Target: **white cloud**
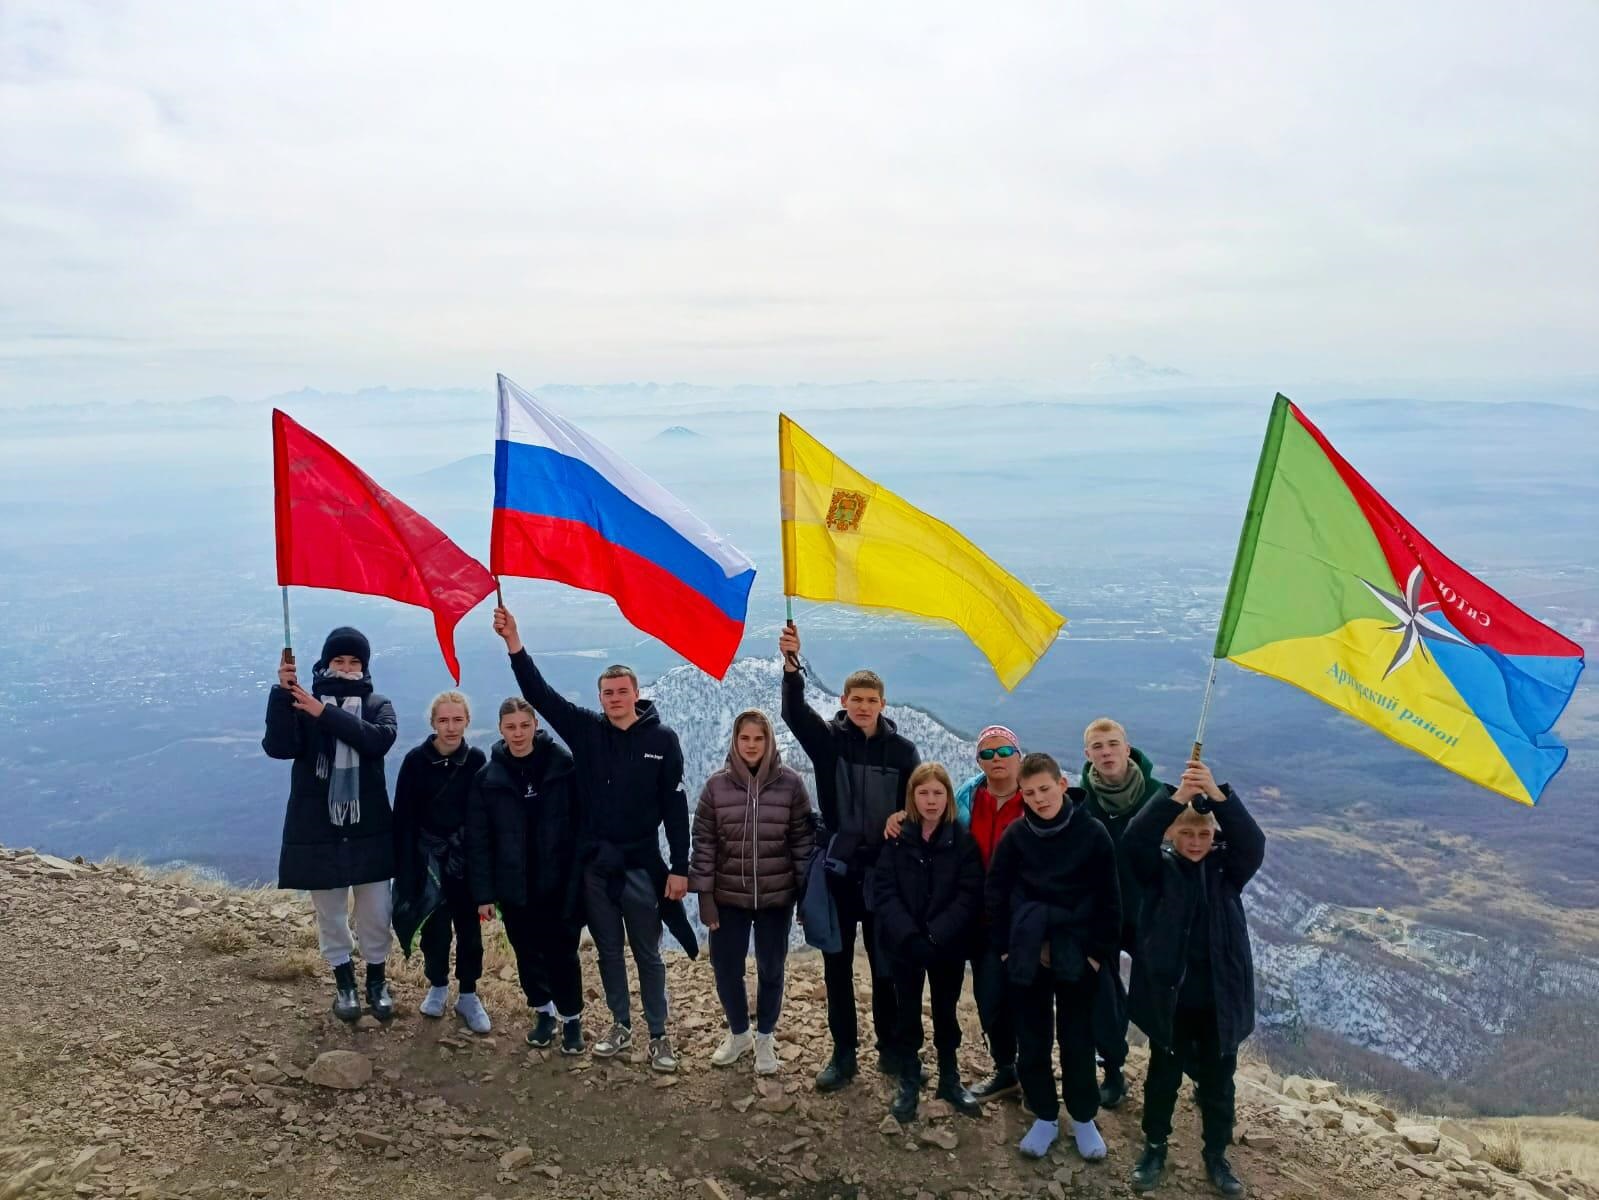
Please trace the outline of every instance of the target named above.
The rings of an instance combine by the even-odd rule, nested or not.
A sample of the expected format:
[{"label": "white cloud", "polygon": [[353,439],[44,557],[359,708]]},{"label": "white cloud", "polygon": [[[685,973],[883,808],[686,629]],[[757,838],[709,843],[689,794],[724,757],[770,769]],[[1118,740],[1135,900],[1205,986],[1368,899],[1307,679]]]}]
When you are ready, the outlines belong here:
[{"label": "white cloud", "polygon": [[692,378],[707,381],[963,375],[1077,379],[1114,353],[1179,364],[1192,376],[1590,371],[1599,286],[1594,197],[1599,194],[1599,10],[1581,1],[1540,3],[1535,16],[1490,3],[1161,5],[815,5],[784,14],[753,5],[76,4],[11,0],[0,12],[0,400],[265,393],[297,385],[485,383],[501,368],[530,379]]}]

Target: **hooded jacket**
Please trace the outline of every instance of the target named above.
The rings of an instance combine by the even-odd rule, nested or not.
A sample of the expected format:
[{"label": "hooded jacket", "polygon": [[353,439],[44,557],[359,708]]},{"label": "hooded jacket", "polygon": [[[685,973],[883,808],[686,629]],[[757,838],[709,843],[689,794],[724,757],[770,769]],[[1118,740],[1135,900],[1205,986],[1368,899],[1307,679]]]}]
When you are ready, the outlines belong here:
[{"label": "hooded jacket", "polygon": [[496,743],[471,784],[467,829],[467,876],[475,902],[547,906],[551,915],[566,918],[575,916],[575,869],[578,821],[573,758],[541,728],[535,735],[532,753],[518,764],[502,739]]},{"label": "hooded jacket", "polygon": [[570,750],[575,769],[585,856],[601,843],[623,848],[630,860],[649,849],[658,856],[658,829],[664,825],[670,857],[669,874],[687,876],[690,848],[689,818],[682,784],[683,758],[677,735],[662,722],[652,700],[637,701],[637,720],[625,730],[617,728],[604,714],[570,702],[549,686],[525,649],[511,655],[511,664],[521,691]]},{"label": "hooded jacket", "polygon": [[[395,857],[394,888],[396,901],[419,894],[426,866],[426,852],[423,847],[423,832],[448,839],[455,830],[464,830],[468,819],[469,797],[473,780],[488,759],[483,751],[463,741],[450,756],[437,751],[431,733],[423,742],[406,753],[399,770],[394,793],[393,828]],[[464,859],[464,831],[462,837]]]},{"label": "hooded jacket", "polygon": [[[1013,980],[1019,971],[1036,964],[1040,938],[1047,936],[1052,947],[1052,966],[1057,977],[1070,979],[1086,957],[1105,965],[1117,962],[1121,914],[1114,850],[1107,832],[1082,809],[1079,789],[1069,789],[1060,813],[1052,822],[1042,822],[1030,812],[1010,825],[1002,836],[991,861],[984,893],[989,935],[996,948],[1013,957],[1008,964]],[[1073,945],[1075,961],[1053,949]],[[1033,954],[1033,963],[1021,961]]]},{"label": "hooded jacket", "polygon": [[1226,800],[1210,808],[1221,828],[1210,854],[1195,864],[1164,842],[1165,831],[1185,807],[1170,798],[1171,792],[1146,803],[1125,832],[1124,851],[1140,881],[1144,897],[1133,964],[1128,1008],[1130,1017],[1157,1046],[1172,1047],[1174,1019],[1186,977],[1193,968],[1191,952],[1196,922],[1203,921],[1202,935],[1208,938],[1209,992],[1215,1010],[1220,1055],[1232,1055],[1253,1030],[1255,1018],[1254,972],[1242,891],[1258,870],[1264,858],[1265,836],[1236,794],[1223,784]]},{"label": "hooded jacket", "polygon": [[813,763],[822,821],[833,840],[833,854],[849,862],[851,877],[862,879],[883,846],[882,830],[890,814],[906,806],[908,779],[920,761],[916,747],[898,732],[893,720],[880,716],[876,733],[868,739],[841,708],[830,722],[825,720],[805,701],[803,672],[795,671],[783,674],[781,717]]},{"label": "hooded jacket", "polygon": [[898,836],[887,841],[871,874],[871,894],[878,943],[897,965],[925,964],[930,958],[963,960],[970,955],[983,904],[983,868],[977,844],[955,821],[938,826],[930,838],[924,838],[919,820],[908,816]]},{"label": "hooded jacket", "polygon": [[[292,692],[276,684],[269,691],[262,748],[270,758],[293,761],[280,852],[278,887],[285,889],[326,890],[392,879],[395,866],[391,812],[383,760],[398,735],[394,708],[388,698],[372,692],[363,697],[360,717],[329,701],[317,719],[294,707]],[[351,746],[360,756],[359,779],[360,821],[335,827],[328,813],[328,779],[317,777],[317,763],[330,737]]]},{"label": "hooded jacket", "polygon": [[1085,762],[1080,778],[1084,805],[1089,814],[1101,823],[1109,834],[1115,847],[1122,902],[1122,928],[1120,948],[1131,952],[1136,942],[1138,917],[1142,903],[1142,887],[1124,852],[1123,841],[1129,823],[1153,798],[1168,793],[1168,787],[1155,777],[1152,764],[1144,753],[1134,747],[1130,749],[1130,758],[1142,771],[1145,782],[1143,793],[1138,802],[1127,812],[1116,814],[1107,808],[1092,785],[1089,764]]},{"label": "hooded jacket", "polygon": [[701,919],[708,923],[716,919],[718,904],[745,909],[782,908],[795,903],[805,883],[805,873],[814,844],[813,815],[810,800],[800,775],[782,764],[770,721],[759,711],[741,714],[734,722],[735,732],[745,719],[758,719],[766,734],[766,752],[753,772],[736,751],[736,736],[724,766],[706,779],[693,819],[690,888],[699,895]]}]

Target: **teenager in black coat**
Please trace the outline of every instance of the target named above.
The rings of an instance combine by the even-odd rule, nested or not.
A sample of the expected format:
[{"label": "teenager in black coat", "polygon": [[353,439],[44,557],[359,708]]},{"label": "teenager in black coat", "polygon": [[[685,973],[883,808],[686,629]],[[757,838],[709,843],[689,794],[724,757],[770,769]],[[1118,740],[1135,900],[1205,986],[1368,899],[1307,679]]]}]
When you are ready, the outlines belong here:
[{"label": "teenager in black coat", "polygon": [[1157,1185],[1164,1171],[1174,1103],[1185,1072],[1196,1081],[1202,1121],[1205,1166],[1212,1185],[1225,1195],[1242,1195],[1244,1190],[1224,1156],[1233,1134],[1237,1046],[1253,1031],[1255,1016],[1254,971],[1242,893],[1264,860],[1264,835],[1235,793],[1225,785],[1218,786],[1205,763],[1191,760],[1176,790],[1148,802],[1127,827],[1122,848],[1144,891],[1129,1001],[1130,1016],[1150,1038],[1150,1063],[1145,1085],[1143,1128],[1147,1145],[1133,1173],[1134,1190],[1147,1191]]},{"label": "teenager in black coat", "polygon": [[[279,664],[277,685],[270,690],[262,746],[268,757],[293,761],[279,862],[278,887],[310,891],[317,918],[320,951],[335,975],[334,1015],[353,1023],[362,1013],[351,956],[357,941],[366,966],[366,998],[373,1015],[384,1022],[393,1017],[393,999],[386,981],[391,911],[390,882],[394,873],[392,820],[383,762],[397,735],[397,722],[391,701],[372,690],[369,641],[354,628],[340,627],[330,633],[313,668],[311,691],[301,687],[294,663]],[[353,892],[357,936],[352,940],[349,919]]]},{"label": "teenager in black coat", "polygon": [[1005,956],[1018,1039],[1017,1068],[1028,1106],[1037,1118],[1018,1148],[1025,1157],[1044,1158],[1059,1135],[1060,1095],[1056,1089],[1051,1059],[1058,1038],[1062,1086],[1074,1141],[1083,1159],[1104,1159],[1107,1149],[1094,1121],[1099,1105],[1092,1020],[1100,970],[1116,970],[1121,917],[1115,856],[1109,833],[1080,806],[1080,794],[1070,795],[1057,761],[1047,754],[1033,753],[1023,759],[1019,782],[1027,812],[1007,828],[993,854],[985,891],[988,933]]},{"label": "teenager in black coat", "polygon": [[902,1067],[891,1114],[903,1124],[915,1119],[921,1082],[919,1055],[924,1036],[921,1015],[924,982],[930,984],[932,1021],[939,1066],[937,1096],[968,1117],[979,1115],[982,1108],[960,1080],[956,1055],[962,1037],[956,1008],[983,905],[984,872],[977,843],[955,820],[954,785],[945,767],[924,762],[909,776],[907,816],[898,836],[887,841],[873,870],[871,890],[879,950],[890,962],[899,1020],[896,1042]]},{"label": "teenager in black coat", "polygon": [[881,851],[886,820],[908,804],[908,779],[921,760],[915,747],[882,712],[887,700],[883,680],[872,671],[859,670],[846,677],[838,711],[829,722],[805,700],[804,674],[799,670],[799,631],[790,623],[780,636],[779,647],[785,659],[780,716],[813,763],[819,811],[826,831],[828,856],[847,865],[845,875],[825,874],[842,937],[840,951],[823,955],[829,1029],[833,1042],[833,1055],[815,1079],[817,1091],[830,1092],[846,1086],[857,1074],[859,1033],[854,987],[856,929],[858,925],[873,979],[873,1022],[882,1073],[898,1079],[907,1065],[900,1062],[895,1044],[899,1023],[891,971],[878,946],[876,920],[866,901],[866,878]]},{"label": "teenager in black coat", "polygon": [[536,1020],[526,1039],[535,1048],[549,1047],[559,1033],[562,1054],[578,1055],[586,1049],[581,1024],[583,993],[578,951],[581,925],[576,913],[577,806],[572,755],[540,729],[532,705],[518,696],[504,700],[499,711],[499,740],[473,782],[468,821],[468,876],[475,901],[486,907],[497,902],[517,963],[520,982]]},{"label": "teenager in black coat", "polygon": [[395,877],[394,882],[394,924],[404,953],[409,957],[417,931],[430,990],[418,1008],[425,1017],[442,1018],[448,999],[449,964],[452,935],[456,945],[457,1013],[474,1033],[490,1033],[492,1023],[475,990],[483,968],[483,944],[478,908],[468,883],[466,868],[466,830],[471,783],[486,761],[485,753],[464,741],[470,722],[469,701],[460,691],[445,691],[434,697],[429,709],[430,736],[404,756],[396,782],[394,808]]}]

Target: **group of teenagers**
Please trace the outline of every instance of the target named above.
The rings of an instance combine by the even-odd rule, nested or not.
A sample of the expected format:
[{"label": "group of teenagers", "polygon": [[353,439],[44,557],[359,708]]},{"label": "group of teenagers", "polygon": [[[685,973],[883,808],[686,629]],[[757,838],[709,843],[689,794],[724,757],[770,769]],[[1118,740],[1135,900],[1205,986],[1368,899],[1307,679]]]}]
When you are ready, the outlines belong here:
[{"label": "group of teenagers", "polygon": [[[1115,720],[1099,718],[1086,727],[1080,787],[1069,786],[1055,757],[1025,751],[1010,728],[990,724],[977,738],[975,772],[958,783],[944,764],[926,762],[884,713],[885,685],[871,670],[850,674],[831,720],[807,703],[798,630],[785,627],[781,718],[814,767],[816,809],[799,774],[782,763],[771,719],[755,708],[736,715],[725,765],[708,778],[690,818],[679,741],[626,666],[610,666],[599,676],[597,710],[571,702],[549,685],[522,643],[514,616],[501,605],[493,616],[520,693],[498,706],[498,739],[487,753],[468,744],[469,700],[452,690],[431,701],[428,736],[403,757],[390,806],[383,760],[398,736],[393,704],[373,690],[368,639],[345,626],[327,636],[307,689],[287,655],[269,696],[263,749],[293,763],[277,883],[312,893],[321,952],[334,972],[334,1016],[353,1023],[364,1011],[352,955],[363,959],[365,1010],[385,1022],[396,1008],[385,973],[394,932],[408,956],[418,943],[429,985],[420,1013],[445,1015],[454,942],[457,1016],[477,1034],[492,1024],[476,990],[483,966],[482,923],[498,912],[532,1016],[528,1045],[612,1058],[634,1045],[625,949],[632,951],[653,1070],[674,1072],[662,931],[694,953],[698,944],[683,901],[695,892],[727,1031],[710,1062],[728,1068],[750,1055],[758,1075],[781,1070],[776,1038],[793,920],[822,952],[831,1056],[814,1081],[819,1093],[846,1088],[860,1072],[855,943],[859,935],[869,964],[877,1068],[893,1082],[892,1116],[915,1120],[924,1083],[922,996],[928,995],[937,1071],[934,1095],[965,1116],[1019,1089],[1034,1119],[1018,1151],[1042,1159],[1067,1129],[1083,1159],[1106,1157],[1095,1114],[1124,1102],[1129,1019],[1151,1042],[1134,1190],[1150,1191],[1163,1179],[1174,1106],[1184,1075],[1194,1079],[1208,1180],[1225,1196],[1245,1193],[1225,1154],[1233,1136],[1236,1052],[1254,1026],[1254,974],[1242,892],[1263,861],[1264,836],[1237,795],[1196,758],[1168,786]],[[968,966],[993,1071],[970,1088],[960,1079],[958,1006]],[[593,940],[611,1027],[591,1043],[585,1038],[579,944],[585,925]],[[752,1023],[745,974],[752,943],[758,984]],[[1131,987],[1122,987],[1122,955],[1131,956]]]}]

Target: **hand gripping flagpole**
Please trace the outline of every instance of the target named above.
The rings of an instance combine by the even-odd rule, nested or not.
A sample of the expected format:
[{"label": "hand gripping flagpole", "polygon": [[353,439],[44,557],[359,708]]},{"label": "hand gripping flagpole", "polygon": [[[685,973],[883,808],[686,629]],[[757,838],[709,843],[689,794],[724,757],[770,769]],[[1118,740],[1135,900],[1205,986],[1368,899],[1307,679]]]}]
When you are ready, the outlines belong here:
[{"label": "hand gripping flagpole", "polygon": [[1190,757],[1193,760],[1200,760],[1209,708],[1220,659],[1213,657],[1211,663],[1202,703],[1199,719]]}]

